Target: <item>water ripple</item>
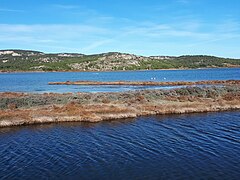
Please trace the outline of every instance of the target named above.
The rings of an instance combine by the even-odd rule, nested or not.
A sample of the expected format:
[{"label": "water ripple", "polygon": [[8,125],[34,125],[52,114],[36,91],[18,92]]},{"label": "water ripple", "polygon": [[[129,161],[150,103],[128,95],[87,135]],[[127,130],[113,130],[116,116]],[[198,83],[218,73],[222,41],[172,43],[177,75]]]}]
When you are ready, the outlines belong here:
[{"label": "water ripple", "polygon": [[133,120],[105,122],[96,124],[78,123],[69,123],[10,128],[6,128],[0,129],[0,179],[99,179],[174,179],[177,177],[180,179],[217,179],[221,178],[226,179],[236,179],[239,177],[240,161],[240,112],[223,112],[221,113],[213,113],[189,115],[178,115],[141,117]]}]

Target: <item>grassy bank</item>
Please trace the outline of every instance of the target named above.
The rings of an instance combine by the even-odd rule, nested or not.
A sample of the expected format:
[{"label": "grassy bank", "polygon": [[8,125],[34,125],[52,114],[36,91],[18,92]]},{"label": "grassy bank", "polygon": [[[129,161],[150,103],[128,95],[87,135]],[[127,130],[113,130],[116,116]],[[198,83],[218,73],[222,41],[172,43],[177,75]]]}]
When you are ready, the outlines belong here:
[{"label": "grassy bank", "polygon": [[114,93],[78,93],[56,94],[52,93],[48,94],[36,94],[14,93],[0,93],[0,127],[31,124],[76,121],[99,122],[99,121],[126,118],[132,118],[143,115],[162,114],[187,113],[232,110],[240,109],[240,85],[231,85],[233,86],[215,87],[191,87],[167,90],[148,90]]}]

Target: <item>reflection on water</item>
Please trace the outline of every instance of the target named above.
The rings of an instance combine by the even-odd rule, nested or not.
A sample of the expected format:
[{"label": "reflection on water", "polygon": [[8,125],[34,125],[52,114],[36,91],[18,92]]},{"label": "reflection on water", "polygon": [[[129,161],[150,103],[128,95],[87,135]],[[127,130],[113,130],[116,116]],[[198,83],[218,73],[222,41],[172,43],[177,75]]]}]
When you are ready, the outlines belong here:
[{"label": "reflection on water", "polygon": [[17,179],[40,179],[38,178],[69,179],[238,179],[240,166],[240,111],[230,112],[214,113],[183,115],[153,116],[140,117],[135,119],[129,119],[96,123],[66,123],[26,126],[20,127],[4,128],[0,129],[0,178]]}]

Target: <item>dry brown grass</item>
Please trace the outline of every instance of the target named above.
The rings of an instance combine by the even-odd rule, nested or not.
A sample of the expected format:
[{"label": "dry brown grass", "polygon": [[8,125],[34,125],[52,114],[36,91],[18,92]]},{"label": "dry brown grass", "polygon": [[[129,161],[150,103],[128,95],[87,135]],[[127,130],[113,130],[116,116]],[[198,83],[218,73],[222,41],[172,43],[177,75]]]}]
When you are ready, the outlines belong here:
[{"label": "dry brown grass", "polygon": [[22,93],[8,92],[2,92],[4,93],[0,93],[0,97],[16,98],[27,96],[27,94]]},{"label": "dry brown grass", "polygon": [[[71,121],[84,121],[95,122],[105,120],[140,116],[141,115],[164,114],[176,114],[198,112],[218,111],[236,109],[240,109],[240,94],[239,89],[235,88],[229,89],[202,89],[198,91],[203,94],[198,97],[199,93],[195,93],[197,89],[185,89],[165,91],[160,90],[156,91],[127,92],[125,93],[99,93],[95,94],[87,93],[73,94],[58,94],[52,93],[40,95],[34,95],[18,93],[0,93],[8,97],[13,98],[14,101],[5,101],[9,103],[7,108],[0,110],[0,127],[6,126],[26,124]],[[25,96],[32,98],[32,103],[36,103],[33,100],[40,100],[44,102],[48,99],[68,100],[61,104],[45,104],[32,107],[25,106],[18,108],[15,102]],[[84,103],[80,100],[84,97]],[[182,93],[189,95],[181,95]]]},{"label": "dry brown grass", "polygon": [[226,100],[227,101],[240,100],[240,93],[234,93],[236,94],[230,93],[226,93],[228,94],[223,95],[222,99]]},{"label": "dry brown grass", "polygon": [[210,81],[204,81],[190,82],[186,81],[170,82],[162,82],[144,81],[117,81],[109,82],[91,81],[77,81],[73,82],[69,81],[63,82],[49,82],[50,85],[125,85],[144,86],[150,86],[148,85],[155,86],[170,86],[189,85],[208,85],[221,84],[238,85],[240,84],[240,80],[214,80]]},{"label": "dry brown grass", "polygon": [[16,119],[21,119],[30,120],[31,118],[30,113],[31,115],[31,111],[29,110],[0,110],[0,120],[2,120],[9,119],[7,120]]}]

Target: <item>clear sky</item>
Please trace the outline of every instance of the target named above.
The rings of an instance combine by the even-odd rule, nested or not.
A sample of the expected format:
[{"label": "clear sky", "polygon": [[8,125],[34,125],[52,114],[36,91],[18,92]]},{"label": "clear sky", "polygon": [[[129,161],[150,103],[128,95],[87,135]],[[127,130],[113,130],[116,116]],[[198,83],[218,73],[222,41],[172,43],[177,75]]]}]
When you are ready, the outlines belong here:
[{"label": "clear sky", "polygon": [[47,52],[76,52],[88,54],[113,51],[132,53],[142,55],[170,55],[199,54],[214,55],[218,56],[240,58],[240,0],[0,0],[0,49],[29,49]]}]

